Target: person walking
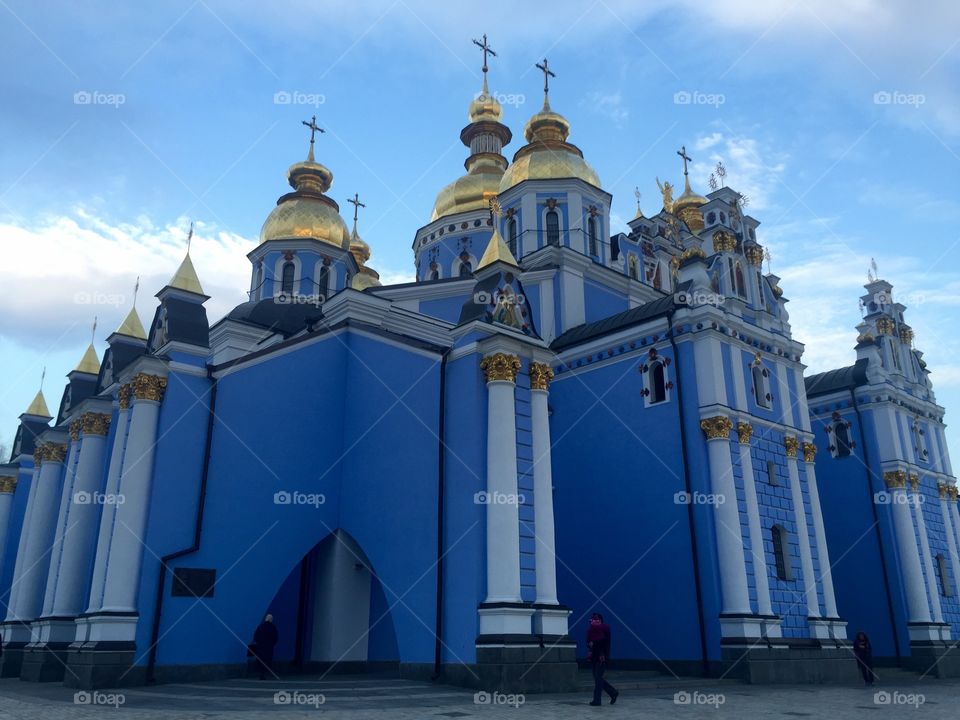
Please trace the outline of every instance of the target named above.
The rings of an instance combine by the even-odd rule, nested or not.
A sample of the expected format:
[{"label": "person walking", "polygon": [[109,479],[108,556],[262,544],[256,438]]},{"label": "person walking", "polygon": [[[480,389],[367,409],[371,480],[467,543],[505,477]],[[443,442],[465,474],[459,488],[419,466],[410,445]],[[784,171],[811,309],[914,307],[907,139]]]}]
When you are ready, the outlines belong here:
[{"label": "person walking", "polygon": [[278,631],[273,622],[272,614],[267,614],[254,633],[253,644],[253,649],[259,665],[259,679],[264,680],[268,671],[273,676],[273,662],[274,648],[278,641]]},{"label": "person walking", "polygon": [[868,637],[862,630],[856,634],[853,646],[853,650],[861,673],[864,681],[867,686],[872,686],[876,677],[873,671],[872,647]]},{"label": "person walking", "polygon": [[588,652],[588,660],[591,664],[594,681],[594,689],[593,700],[589,704],[593,706],[601,706],[602,692],[606,692],[610,697],[610,705],[614,704],[617,700],[619,693],[604,677],[610,655],[611,641],[611,634],[610,627],[604,623],[602,615],[598,613],[594,613],[591,618],[586,637]]}]

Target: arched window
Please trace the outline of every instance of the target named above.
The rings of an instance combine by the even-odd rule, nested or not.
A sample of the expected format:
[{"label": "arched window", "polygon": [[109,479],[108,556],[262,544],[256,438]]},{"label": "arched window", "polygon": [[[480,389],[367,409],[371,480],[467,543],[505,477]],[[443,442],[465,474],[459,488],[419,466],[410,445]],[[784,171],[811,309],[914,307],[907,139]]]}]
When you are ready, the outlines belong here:
[{"label": "arched window", "polygon": [[849,437],[848,427],[846,421],[841,421],[834,424],[834,441],[836,449],[836,457],[848,457],[851,453],[851,445]]},{"label": "arched window", "polygon": [[588,220],[588,252],[590,256],[598,256],[597,226],[596,219],[591,216]]},{"label": "arched window", "polygon": [[287,262],[283,265],[282,272],[281,292],[286,293],[292,293],[294,289],[295,265],[293,262]]},{"label": "arched window", "polygon": [[949,597],[953,596],[953,589],[950,582],[946,560],[943,554],[939,553],[935,557],[936,563],[937,573],[940,585],[941,595],[945,597]]},{"label": "arched window", "polygon": [[329,266],[323,264],[319,272],[317,291],[322,303],[329,297],[329,291],[330,271]]},{"label": "arched window", "polygon": [[440,276],[439,275],[439,270],[435,268],[430,272],[429,279],[432,280],[438,280]]},{"label": "arched window", "polygon": [[549,210],[546,214],[546,243],[552,245],[558,245],[560,240],[559,215],[556,210]]},{"label": "arched window", "polygon": [[746,298],[746,294],[744,278],[741,266],[738,262],[735,269],[736,291],[738,296]]},{"label": "arched window", "polygon": [[508,234],[509,237],[508,246],[515,259],[517,256],[518,228],[518,221],[514,218],[510,219]]},{"label": "arched window", "polygon": [[754,365],[752,369],[752,378],[756,404],[760,407],[767,408],[771,407],[768,378],[769,373],[766,369],[759,365]]},{"label": "arched window", "polygon": [[655,362],[650,369],[650,404],[660,403],[666,400],[666,385],[664,365],[660,362]]},{"label": "arched window", "polygon": [[638,263],[636,255],[630,254],[629,259],[628,265],[629,269],[629,277],[634,280],[639,280],[638,269]]},{"label": "arched window", "polygon": [[472,273],[472,264],[469,260],[465,260],[461,262],[459,269],[459,277],[469,277]]},{"label": "arched window", "polygon": [[785,528],[779,525],[773,525],[771,530],[773,549],[776,571],[778,579],[785,581],[789,581],[793,580],[793,574],[788,553],[789,543],[788,534]]}]

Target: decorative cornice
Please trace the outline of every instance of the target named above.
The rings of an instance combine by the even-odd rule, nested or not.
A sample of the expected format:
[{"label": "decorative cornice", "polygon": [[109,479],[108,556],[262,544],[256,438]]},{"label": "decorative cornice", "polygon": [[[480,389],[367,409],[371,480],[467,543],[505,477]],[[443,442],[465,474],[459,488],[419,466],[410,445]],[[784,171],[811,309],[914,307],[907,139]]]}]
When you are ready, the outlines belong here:
[{"label": "decorative cornice", "polygon": [[713,242],[713,248],[715,253],[722,252],[733,252],[736,248],[736,238],[729,232],[722,230],[718,230],[712,234]]},{"label": "decorative cornice", "polygon": [[749,264],[755,266],[761,266],[764,258],[764,249],[758,245],[752,245],[745,248],[745,255]]},{"label": "decorative cornice", "polygon": [[901,326],[899,333],[900,338],[903,343],[909,345],[912,343],[914,336],[913,330],[905,326]]},{"label": "decorative cornice", "polygon": [[37,446],[34,455],[35,463],[39,464],[46,461],[61,463],[65,461],[67,450],[66,444],[60,443],[46,442]]},{"label": "decorative cornice", "polygon": [[146,400],[156,402],[161,402],[167,385],[167,378],[143,373],[138,373],[131,382],[134,400]]},{"label": "decorative cornice", "polygon": [[77,418],[77,419],[71,422],[69,426],[69,433],[72,441],[76,441],[79,439],[80,433],[82,429],[82,422],[81,418]]},{"label": "decorative cornice", "polygon": [[937,486],[938,495],[941,500],[948,498],[948,487],[945,483],[939,482]]},{"label": "decorative cornice", "polygon": [[739,442],[742,444],[749,444],[753,432],[753,428],[751,424],[747,422],[738,422],[736,426]]},{"label": "decorative cornice", "polygon": [[531,362],[528,369],[531,390],[537,390],[548,391],[550,382],[554,375],[552,368],[546,363]]},{"label": "decorative cornice", "polygon": [[919,489],[919,476],[913,472],[908,475],[908,481],[911,488],[916,493]]},{"label": "decorative cornice", "polygon": [[111,419],[109,415],[98,413],[88,412],[81,417],[82,425],[82,430],[85,435],[107,436]]},{"label": "decorative cornice", "polygon": [[883,474],[883,479],[888,489],[905,489],[907,481],[907,472],[900,470],[888,471]]},{"label": "decorative cornice", "polygon": [[17,484],[17,478],[13,476],[2,476],[0,479],[0,493],[12,493],[15,491]]},{"label": "decorative cornice", "polygon": [[128,383],[128,384],[121,385],[118,391],[118,397],[119,407],[121,410],[125,410],[129,408],[131,396],[133,390],[132,385]]},{"label": "decorative cornice", "polygon": [[719,439],[728,440],[730,432],[732,428],[732,421],[727,416],[716,416],[708,418],[701,419],[700,426],[708,441]]},{"label": "decorative cornice", "polygon": [[798,451],[800,442],[796,437],[790,436],[784,436],[784,444],[786,456],[790,458],[796,458]]},{"label": "decorative cornice", "polygon": [[485,357],[481,360],[480,367],[484,372],[487,382],[500,381],[504,381],[515,383],[517,375],[521,366],[520,360],[517,356],[499,352],[492,355]]},{"label": "decorative cornice", "polygon": [[952,502],[957,502],[958,498],[958,488],[955,486],[947,486],[947,493],[948,499]]},{"label": "decorative cornice", "polygon": [[894,333],[894,322],[890,317],[883,316],[876,319],[876,326],[878,333],[882,334],[893,335]]},{"label": "decorative cornice", "polygon": [[817,447],[814,443],[808,442],[802,442],[802,450],[805,462],[810,463],[814,463],[817,452]]}]

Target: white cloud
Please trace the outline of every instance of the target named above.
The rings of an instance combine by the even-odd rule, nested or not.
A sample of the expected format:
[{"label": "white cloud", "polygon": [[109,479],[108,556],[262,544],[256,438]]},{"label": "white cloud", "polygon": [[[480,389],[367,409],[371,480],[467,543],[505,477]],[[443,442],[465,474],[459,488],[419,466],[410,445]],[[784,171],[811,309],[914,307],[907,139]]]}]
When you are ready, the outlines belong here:
[{"label": "white cloud", "polygon": [[708,192],[708,176],[714,172],[717,163],[722,161],[727,171],[725,183],[750,198],[748,212],[761,211],[773,205],[773,197],[784,193],[782,179],[786,169],[787,155],[763,146],[760,139],[733,135],[722,132],[714,132],[696,138],[693,147],[699,151],[691,168],[694,185],[702,192]]},{"label": "white cloud", "polygon": [[598,91],[594,91],[581,101],[581,106],[585,107],[593,113],[606,117],[618,126],[622,126],[630,114],[624,104],[623,98],[620,92],[610,93],[602,93]]}]

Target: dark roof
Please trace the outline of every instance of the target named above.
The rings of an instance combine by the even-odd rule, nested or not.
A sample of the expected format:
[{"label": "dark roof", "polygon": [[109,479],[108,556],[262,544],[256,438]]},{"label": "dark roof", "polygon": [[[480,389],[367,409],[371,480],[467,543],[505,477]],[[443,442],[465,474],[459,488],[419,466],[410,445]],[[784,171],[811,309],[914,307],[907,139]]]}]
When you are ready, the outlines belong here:
[{"label": "dark roof", "polygon": [[[566,331],[556,338],[551,345],[552,350],[558,351],[581,343],[628,327],[667,313],[674,308],[674,294],[669,294],[658,299],[598,321],[577,326]],[[683,290],[682,286],[677,289]]]},{"label": "dark roof", "polygon": [[257,301],[249,301],[237,306],[227,315],[227,319],[241,321],[289,336],[321,320],[323,316],[321,308],[316,305],[307,303],[293,303],[289,304],[277,302],[274,298],[267,298]]},{"label": "dark roof", "polygon": [[861,358],[853,365],[828,371],[804,378],[806,390],[809,397],[827,394],[838,390],[856,387],[866,384],[867,380],[866,373],[868,362],[867,358]]}]

